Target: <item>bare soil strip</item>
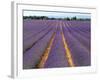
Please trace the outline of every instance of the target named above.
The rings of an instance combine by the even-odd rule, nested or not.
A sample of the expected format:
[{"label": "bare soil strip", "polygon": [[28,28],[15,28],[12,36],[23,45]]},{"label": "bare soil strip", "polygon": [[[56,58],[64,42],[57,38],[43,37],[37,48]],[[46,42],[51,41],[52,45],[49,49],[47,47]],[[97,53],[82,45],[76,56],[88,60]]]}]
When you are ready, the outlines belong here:
[{"label": "bare soil strip", "polygon": [[52,36],[48,45],[45,51],[44,52],[42,57],[41,60],[37,66],[39,68],[43,68],[45,63],[48,58],[52,45],[53,41],[54,41],[55,33],[55,31]]},{"label": "bare soil strip", "polygon": [[75,66],[73,61],[71,53],[66,40],[65,39],[64,34],[61,26],[61,33],[64,46],[66,53],[66,57],[68,61],[70,67],[74,67]]}]

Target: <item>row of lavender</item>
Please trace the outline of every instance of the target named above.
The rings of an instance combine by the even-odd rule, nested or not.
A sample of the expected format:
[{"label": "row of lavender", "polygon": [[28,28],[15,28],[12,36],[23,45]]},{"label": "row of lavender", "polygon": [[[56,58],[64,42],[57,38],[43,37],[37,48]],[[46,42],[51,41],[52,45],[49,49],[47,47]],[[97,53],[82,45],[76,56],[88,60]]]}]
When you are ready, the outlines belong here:
[{"label": "row of lavender", "polygon": [[91,34],[90,27],[90,21],[73,21],[55,20],[24,20],[23,31],[23,68],[25,69],[29,69],[36,68],[36,66],[39,62],[44,52],[47,47],[47,45],[49,42],[52,35],[55,31],[56,29],[56,35],[55,35],[51,51],[50,50],[49,56],[44,66],[46,68],[64,67],[68,67],[69,66],[64,47],[61,34],[61,27],[62,27],[65,38],[68,44],[69,49],[70,49],[74,64],[76,65],[74,66],[89,66],[91,62],[90,61],[90,38],[91,40],[90,32]]},{"label": "row of lavender", "polygon": [[90,23],[83,21],[85,22],[68,22],[66,23],[65,21],[65,26],[67,26],[63,29],[64,31],[65,37],[66,39],[71,52],[74,63],[76,66],[90,66],[91,64],[91,59],[90,48],[91,50],[90,45],[91,47],[90,42],[91,42],[90,39],[91,37],[90,32],[91,34],[90,27]]}]

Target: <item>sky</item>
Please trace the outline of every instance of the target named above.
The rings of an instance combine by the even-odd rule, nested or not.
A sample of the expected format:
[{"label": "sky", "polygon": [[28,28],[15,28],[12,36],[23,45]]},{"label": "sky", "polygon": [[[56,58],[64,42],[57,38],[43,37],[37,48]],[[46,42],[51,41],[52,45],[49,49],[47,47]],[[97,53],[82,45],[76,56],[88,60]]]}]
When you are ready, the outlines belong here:
[{"label": "sky", "polygon": [[91,18],[91,14],[87,13],[78,13],[72,12],[74,13],[70,12],[57,12],[43,11],[34,11],[24,10],[23,12],[23,16],[48,16],[50,18],[54,17],[57,18],[72,17],[76,16],[78,18]]}]

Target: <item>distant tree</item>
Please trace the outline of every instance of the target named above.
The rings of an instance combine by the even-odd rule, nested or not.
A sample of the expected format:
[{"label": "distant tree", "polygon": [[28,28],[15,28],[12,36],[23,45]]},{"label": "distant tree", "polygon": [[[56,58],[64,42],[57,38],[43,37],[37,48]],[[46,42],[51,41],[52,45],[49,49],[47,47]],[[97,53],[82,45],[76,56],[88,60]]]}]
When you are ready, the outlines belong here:
[{"label": "distant tree", "polygon": [[52,18],[54,17],[48,19],[52,20],[55,20],[57,18]]},{"label": "distant tree", "polygon": [[83,19],[85,18],[78,18],[75,16],[71,18],[69,17],[62,18],[58,18],[52,17],[52,18],[45,16],[23,16],[23,19],[35,19],[40,20],[38,19],[47,20],[72,20],[85,21],[90,21],[91,19],[87,18]]},{"label": "distant tree", "polygon": [[56,18],[59,20],[63,20],[63,18]]},{"label": "distant tree", "polygon": [[76,17],[72,17],[71,20],[77,20],[77,17],[75,16]]},{"label": "distant tree", "polygon": [[70,18],[68,17],[66,18],[63,19],[65,20],[70,20]]}]

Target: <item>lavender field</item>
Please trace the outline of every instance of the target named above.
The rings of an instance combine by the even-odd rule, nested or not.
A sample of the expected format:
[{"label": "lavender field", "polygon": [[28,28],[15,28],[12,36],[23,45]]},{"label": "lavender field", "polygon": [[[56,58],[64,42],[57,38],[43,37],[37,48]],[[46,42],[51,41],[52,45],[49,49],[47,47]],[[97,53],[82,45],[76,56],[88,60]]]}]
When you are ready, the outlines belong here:
[{"label": "lavender field", "polygon": [[66,20],[39,20],[29,19],[25,19],[23,22],[23,69],[27,69],[42,68],[51,68],[68,67],[75,67],[86,66],[90,66],[91,64],[91,29],[90,21],[83,21],[77,20],[79,21],[73,20],[70,21]]}]

